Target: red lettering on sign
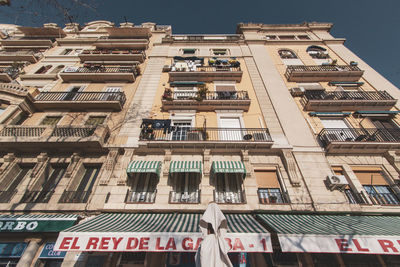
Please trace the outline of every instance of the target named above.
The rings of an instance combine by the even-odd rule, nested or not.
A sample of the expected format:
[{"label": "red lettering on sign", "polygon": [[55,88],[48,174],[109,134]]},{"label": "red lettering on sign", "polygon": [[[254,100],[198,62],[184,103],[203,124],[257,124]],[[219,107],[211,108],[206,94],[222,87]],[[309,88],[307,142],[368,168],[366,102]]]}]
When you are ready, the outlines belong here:
[{"label": "red lettering on sign", "polygon": [[138,243],[139,243],[137,238],[131,237],[129,238],[128,239],[126,250],[127,249],[136,249],[138,245]]},{"label": "red lettering on sign", "polygon": [[61,249],[69,249],[70,241],[74,238],[70,237],[66,237],[61,241],[60,248]]},{"label": "red lettering on sign", "polygon": [[348,240],[346,239],[335,239],[337,245],[340,251],[352,251],[352,249],[348,247],[349,245]]},{"label": "red lettering on sign", "polygon": [[141,238],[140,241],[139,245],[139,249],[142,249],[147,250],[148,248],[148,244],[149,238],[147,237],[145,238]]},{"label": "red lettering on sign", "polygon": [[362,248],[358,240],[356,239],[352,239],[352,240],[358,251],[363,252],[368,252],[371,251],[367,248]]},{"label": "red lettering on sign", "polygon": [[229,249],[229,250],[233,250],[232,249],[231,239],[229,238],[225,238],[226,242],[228,243]]},{"label": "red lettering on sign", "polygon": [[97,243],[99,242],[99,238],[95,237],[90,237],[87,244],[86,249],[90,249],[91,246],[93,248],[91,249],[96,249],[97,247]]},{"label": "red lettering on sign", "polygon": [[172,248],[174,250],[176,250],[176,246],[175,241],[173,237],[169,238],[169,239],[165,248],[167,250],[171,249]]},{"label": "red lettering on sign", "polygon": [[233,250],[237,250],[239,249],[243,251],[244,249],[244,247],[240,239],[241,238],[235,238],[234,244],[233,246]]},{"label": "red lettering on sign", "polygon": [[185,250],[193,250],[193,240],[190,238],[184,238],[182,242],[182,248]]},{"label": "red lettering on sign", "polygon": [[75,237],[72,244],[70,249],[74,250],[75,249],[81,249],[79,248],[81,247],[77,246],[77,242],[79,238],[77,237]]},{"label": "red lettering on sign", "polygon": [[158,237],[156,240],[156,244],[155,249],[158,250],[164,250],[165,248],[160,245],[161,238]]},{"label": "red lettering on sign", "polygon": [[113,249],[116,250],[117,250],[119,244],[122,240],[123,238],[121,237],[117,239],[118,238],[113,237],[112,239],[114,244]]},{"label": "red lettering on sign", "polygon": [[394,246],[393,242],[389,240],[378,240],[378,241],[382,248],[384,252],[390,252],[389,249],[389,247],[392,251],[393,252],[398,252],[398,251]]},{"label": "red lettering on sign", "polygon": [[261,239],[260,242],[262,243],[264,251],[267,251],[267,244],[265,239]]},{"label": "red lettering on sign", "polygon": [[194,248],[194,250],[197,250],[199,248],[200,244],[201,243],[203,239],[202,238],[198,238],[196,244]]},{"label": "red lettering on sign", "polygon": [[104,237],[102,238],[101,239],[99,249],[106,249],[104,250],[108,249],[109,243],[111,239],[110,237]]}]

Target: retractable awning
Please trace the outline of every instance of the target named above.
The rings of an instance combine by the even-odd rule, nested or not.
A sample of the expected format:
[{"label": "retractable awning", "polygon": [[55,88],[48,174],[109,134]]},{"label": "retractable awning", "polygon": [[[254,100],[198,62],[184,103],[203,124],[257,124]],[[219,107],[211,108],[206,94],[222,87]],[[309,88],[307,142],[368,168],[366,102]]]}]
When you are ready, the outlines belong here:
[{"label": "retractable awning", "polygon": [[215,173],[242,173],[245,177],[246,173],[246,169],[244,163],[240,161],[213,161],[212,166],[212,172]]},{"label": "retractable awning", "polygon": [[347,116],[351,115],[351,112],[309,112],[310,117],[311,116],[313,116],[324,117],[322,116],[328,117],[343,116]]},{"label": "retractable awning", "polygon": [[190,81],[179,81],[175,82],[170,82],[170,85],[173,86],[181,86],[196,85],[201,85],[205,84],[204,82]]},{"label": "retractable awning", "polygon": [[131,162],[130,162],[127,168],[127,173],[154,173],[158,176],[160,175],[161,165],[161,161],[133,161]]},{"label": "retractable awning", "polygon": [[[158,252],[169,251],[173,251],[195,252],[197,249],[202,239],[202,235],[200,231],[199,224],[202,214],[192,213],[139,213],[133,214],[109,213],[99,215],[94,218],[61,232],[58,238],[55,246],[55,250],[66,251],[106,251],[110,252],[115,251],[128,251],[132,252],[139,251],[154,251]],[[262,227],[251,214],[225,214],[228,226],[228,232],[226,236],[226,240],[231,252],[272,252],[272,248],[269,232]]]},{"label": "retractable awning", "polygon": [[283,252],[333,253],[385,254],[400,254],[400,217],[394,216],[357,216],[335,215],[293,215],[271,214],[257,214],[259,220],[266,224],[276,232],[278,236],[280,245]]},{"label": "retractable awning", "polygon": [[60,214],[37,214],[9,215],[5,214],[0,216],[0,233],[3,232],[59,232],[74,225],[78,218],[78,215]]},{"label": "retractable awning", "polygon": [[386,116],[395,115],[400,113],[400,111],[382,111],[371,110],[367,111],[357,111],[353,114],[366,117],[371,116],[371,117],[376,116]]},{"label": "retractable awning", "polygon": [[188,172],[201,173],[202,171],[202,162],[200,161],[172,161],[170,165],[170,173],[177,173]]}]

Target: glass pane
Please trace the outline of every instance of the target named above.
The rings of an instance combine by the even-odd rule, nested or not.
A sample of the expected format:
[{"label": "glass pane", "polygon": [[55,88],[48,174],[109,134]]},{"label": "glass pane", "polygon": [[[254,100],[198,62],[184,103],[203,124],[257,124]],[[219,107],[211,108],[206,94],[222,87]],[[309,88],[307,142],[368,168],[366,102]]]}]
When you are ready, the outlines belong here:
[{"label": "glass pane", "polygon": [[55,125],[60,121],[61,117],[62,116],[48,116],[40,123],[43,125],[50,125],[54,126]]},{"label": "glass pane", "polygon": [[104,116],[90,116],[86,122],[85,121],[85,125],[92,126],[94,126],[99,125],[104,123],[106,117]]}]

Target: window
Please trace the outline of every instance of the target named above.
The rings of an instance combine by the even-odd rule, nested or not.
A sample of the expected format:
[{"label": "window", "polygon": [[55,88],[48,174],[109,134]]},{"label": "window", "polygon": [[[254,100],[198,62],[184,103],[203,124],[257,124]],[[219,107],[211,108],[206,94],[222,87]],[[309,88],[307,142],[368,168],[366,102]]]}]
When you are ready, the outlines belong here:
[{"label": "window", "polygon": [[330,58],[326,48],[325,50],[325,48],[318,46],[312,45],[307,48],[306,51],[314,60],[317,64],[330,63]]},{"label": "window", "polygon": [[183,49],[181,50],[183,55],[193,55],[195,54],[197,49],[189,48],[185,48],[187,49]]},{"label": "window", "polygon": [[282,193],[281,188],[276,170],[256,170],[254,171],[258,186],[258,193],[260,204],[264,204],[285,203],[286,201]]},{"label": "window", "polygon": [[60,54],[61,55],[68,55],[72,53],[73,51],[73,49],[67,49],[63,50]]},{"label": "window", "polygon": [[374,204],[385,205],[399,205],[400,203],[399,199],[397,195],[388,183],[385,177],[383,172],[380,168],[368,167],[353,167],[353,170],[360,182]]},{"label": "window", "polygon": [[90,117],[86,120],[85,125],[90,126],[95,126],[103,124],[106,118],[106,116],[88,116]]},{"label": "window", "polygon": [[16,165],[0,183],[0,187],[2,191],[0,191],[0,203],[8,203],[12,198],[16,192],[18,186],[22,181],[25,177],[29,177],[34,166],[34,164],[23,164],[19,165]]},{"label": "window", "polygon": [[277,38],[277,36],[273,35],[267,35],[266,38],[268,40],[276,40]]},{"label": "window", "polygon": [[239,141],[243,140],[244,133],[242,129],[241,122],[241,118],[237,116],[228,116],[224,115],[224,116],[219,117],[219,128],[220,128],[218,132],[220,141],[221,140],[234,141]]},{"label": "window", "polygon": [[230,173],[215,173],[216,184],[216,188],[214,196],[215,202],[220,203],[245,203],[244,196],[241,186],[242,186],[242,174]]},{"label": "window", "polygon": [[219,49],[211,49],[213,55],[228,55],[228,49],[223,49],[217,48]]},{"label": "window", "polygon": [[53,126],[57,125],[60,120],[61,120],[62,116],[47,116],[42,120],[41,125],[49,125]]},{"label": "window", "polygon": [[22,111],[19,115],[14,118],[12,124],[15,125],[22,125],[27,118],[28,120],[29,115],[27,113],[23,112]]},{"label": "window", "polygon": [[158,176],[153,173],[136,173],[128,181],[131,187],[131,190],[129,190],[126,199],[126,203],[154,203],[157,191],[156,189],[158,182]]},{"label": "window", "polygon": [[192,117],[186,117],[188,116],[177,118],[178,116],[174,118],[173,118],[171,122],[171,126],[173,126],[173,131],[171,137],[173,141],[182,141],[190,139],[188,134],[191,130],[193,121]]},{"label": "window", "polygon": [[99,28],[96,26],[90,26],[85,29],[87,31],[95,31]]},{"label": "window", "polygon": [[279,39],[282,40],[295,40],[295,36],[293,35],[279,35]]},{"label": "window", "polygon": [[310,40],[310,37],[307,35],[299,35],[296,37],[300,40]]},{"label": "window", "polygon": [[146,256],[146,252],[124,252],[122,253],[121,253],[119,266],[132,265],[130,264],[137,265],[135,264],[146,266],[145,262]]},{"label": "window", "polygon": [[47,66],[43,66],[38,69],[35,73],[36,74],[45,74],[48,70],[52,68],[52,65],[45,65]]},{"label": "window", "polygon": [[102,100],[107,101],[114,101],[119,99],[120,98],[120,94],[118,94],[122,91],[122,87],[112,87],[108,86],[110,87],[106,87],[105,90],[106,93],[102,95]]},{"label": "window", "polygon": [[173,190],[170,194],[170,203],[199,203],[200,200],[199,195],[199,186],[200,176],[198,173],[186,172],[181,173],[172,173],[171,178],[173,186]]},{"label": "window", "polygon": [[282,59],[297,59],[297,57],[295,53],[293,51],[289,50],[282,49],[278,51],[279,54]]},{"label": "window", "polygon": [[[350,204],[365,204],[366,202],[361,194],[354,192],[348,184],[344,189],[344,193]],[[344,169],[343,171],[342,167],[336,166],[334,167],[332,167],[332,169],[335,175],[344,175]]]},{"label": "window", "polygon": [[174,87],[174,93],[173,95],[174,99],[188,99],[196,97],[197,95],[198,88],[194,85],[183,85],[185,86],[180,86]]},{"label": "window", "polygon": [[72,86],[67,89],[68,93],[65,93],[63,100],[66,101],[70,101],[74,100],[78,97],[78,93],[84,90],[87,87],[84,85],[76,85]]},{"label": "window", "polygon": [[63,65],[59,65],[53,69],[50,73],[53,74],[59,73],[65,66]]}]

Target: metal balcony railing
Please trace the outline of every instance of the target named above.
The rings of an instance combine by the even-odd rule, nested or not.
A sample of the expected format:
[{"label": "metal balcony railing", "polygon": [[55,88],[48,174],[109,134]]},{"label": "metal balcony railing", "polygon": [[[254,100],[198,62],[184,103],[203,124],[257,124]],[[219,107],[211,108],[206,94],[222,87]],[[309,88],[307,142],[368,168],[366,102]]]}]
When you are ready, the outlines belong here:
[{"label": "metal balcony railing", "polygon": [[86,203],[92,191],[69,191],[65,190],[62,195],[59,201],[59,203]]},{"label": "metal balcony railing", "polygon": [[151,191],[133,191],[128,189],[125,202],[128,203],[154,203],[156,198],[157,190]]},{"label": "metal balcony railing", "polygon": [[310,66],[300,65],[291,65],[287,67],[285,75],[287,77],[291,75],[291,73],[296,72],[333,72],[354,71],[361,71],[357,66],[337,65],[314,65]]},{"label": "metal balcony railing", "polygon": [[393,193],[368,193],[369,196],[373,204],[380,205],[399,205],[400,203],[399,198]]},{"label": "metal balcony railing", "polygon": [[336,128],[334,129],[330,128],[326,128],[320,131],[318,136],[321,141],[325,146],[332,142],[400,142],[400,129],[395,129],[373,128]]},{"label": "metal balcony railing", "polygon": [[16,188],[15,190],[0,191],[0,203],[6,203],[10,202],[10,201],[17,192]]},{"label": "metal balcony railing", "polygon": [[173,66],[170,72],[180,72],[178,73],[185,72],[209,72],[241,72],[241,68],[240,67],[220,66],[199,66],[195,68],[176,68],[176,70]]},{"label": "metal balcony railing", "polygon": [[264,128],[205,128],[207,129],[184,127],[172,127],[169,129],[149,129],[143,128],[141,132],[140,140],[145,141],[213,141],[236,142],[272,142],[268,129]]},{"label": "metal balcony railing", "polygon": [[213,190],[214,196],[214,200],[216,203],[223,204],[244,204],[246,203],[245,194],[244,190],[239,192],[225,192]]},{"label": "metal balcony railing", "polygon": [[82,67],[74,68],[68,67],[67,69],[62,72],[64,73],[132,73],[136,74],[136,69],[131,67],[113,67],[96,66],[92,67]]},{"label": "metal balcony railing", "polygon": [[195,100],[199,101],[206,100],[249,100],[249,96],[247,91],[225,91],[207,92],[204,96],[200,95],[196,92],[174,92],[168,93],[170,92],[166,90],[163,96],[163,100],[173,101],[174,100]]},{"label": "metal balcony railing", "polygon": [[282,193],[280,189],[278,190],[259,189],[257,190],[259,201],[259,203],[264,204],[280,204],[289,203],[288,198],[285,193]]},{"label": "metal balcony railing", "polygon": [[304,97],[304,101],[315,100],[324,100],[328,101],[343,100],[370,100],[374,101],[389,100],[395,100],[390,94],[385,91],[368,92],[362,91],[338,91],[330,92],[322,91],[324,92],[318,91],[306,91]]},{"label": "metal balcony railing", "polygon": [[23,203],[48,203],[50,199],[54,192],[54,190],[49,191],[45,191],[41,190],[39,191],[26,191],[22,198],[20,202]]},{"label": "metal balcony railing", "polygon": [[169,195],[169,203],[173,204],[180,203],[184,203],[193,204],[200,203],[200,200],[201,190],[199,190],[197,191],[188,193],[183,192],[179,192],[171,191]]},{"label": "metal balcony railing", "polygon": [[8,67],[0,67],[0,74],[7,74],[11,79],[15,79],[18,76],[19,72],[20,72],[18,68]]},{"label": "metal balcony railing", "polygon": [[8,125],[4,127],[0,133],[0,136],[17,137],[39,137],[42,135],[46,128],[46,126],[26,126]]},{"label": "metal balcony railing", "polygon": [[350,204],[368,204],[368,201],[366,197],[363,192],[359,193],[356,193],[354,192],[350,189],[345,189],[344,192]]},{"label": "metal balcony railing", "polygon": [[81,54],[99,55],[103,54],[104,55],[117,55],[122,54],[126,55],[133,54],[143,54],[141,55],[145,56],[145,51],[141,50],[134,50],[130,49],[124,50],[116,50],[100,49],[97,49],[93,50],[83,50]]},{"label": "metal balcony railing", "polygon": [[84,102],[101,101],[107,102],[108,101],[117,101],[124,105],[126,98],[124,92],[42,92],[34,99],[37,101],[55,102],[68,101]]}]

